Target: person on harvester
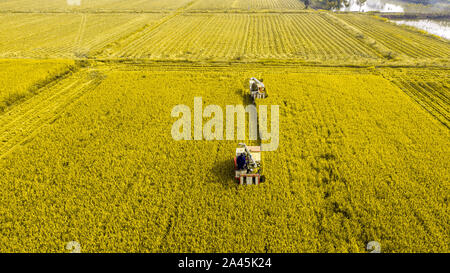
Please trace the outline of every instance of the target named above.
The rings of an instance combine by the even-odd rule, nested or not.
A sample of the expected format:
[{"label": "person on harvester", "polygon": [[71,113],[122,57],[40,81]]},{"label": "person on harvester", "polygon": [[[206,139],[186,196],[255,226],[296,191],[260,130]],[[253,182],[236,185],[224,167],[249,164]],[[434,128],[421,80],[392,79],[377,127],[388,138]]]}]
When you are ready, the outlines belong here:
[{"label": "person on harvester", "polygon": [[246,157],[245,153],[243,153],[238,156],[236,161],[238,170],[242,170],[245,169],[246,161]]}]

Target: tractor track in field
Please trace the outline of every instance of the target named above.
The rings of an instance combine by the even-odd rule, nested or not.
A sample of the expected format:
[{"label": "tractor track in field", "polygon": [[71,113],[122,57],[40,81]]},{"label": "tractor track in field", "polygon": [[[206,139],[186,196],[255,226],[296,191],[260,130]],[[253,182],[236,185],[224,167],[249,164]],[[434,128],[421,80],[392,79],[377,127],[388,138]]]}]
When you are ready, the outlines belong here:
[{"label": "tractor track in field", "polygon": [[410,98],[415,103],[428,113],[432,118],[448,129],[450,129],[450,115],[449,111],[450,109],[448,103],[449,99],[445,94],[437,93],[433,93],[433,88],[429,86],[425,83],[422,85],[417,81],[406,76],[397,76],[389,77],[384,73],[380,73],[380,76],[387,80],[397,87]]},{"label": "tractor track in field", "polygon": [[92,72],[82,70],[69,77],[65,78],[49,87],[45,87],[36,95],[11,109],[0,116],[0,159],[2,159],[19,147],[26,143],[39,133],[41,129],[55,121],[65,108],[79,100],[87,91],[91,90],[102,81],[102,77]]},{"label": "tractor track in field", "polygon": [[86,14],[82,14],[82,16],[79,29],[78,32],[75,43],[76,49],[76,50],[80,50],[80,49],[82,45],[83,40],[86,27],[87,22],[87,18]]}]

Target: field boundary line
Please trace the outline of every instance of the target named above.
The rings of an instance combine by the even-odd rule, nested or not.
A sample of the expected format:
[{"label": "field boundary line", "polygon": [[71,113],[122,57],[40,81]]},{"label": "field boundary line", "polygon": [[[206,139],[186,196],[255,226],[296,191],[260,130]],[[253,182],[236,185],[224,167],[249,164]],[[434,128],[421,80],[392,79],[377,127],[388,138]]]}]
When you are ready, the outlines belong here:
[{"label": "field boundary line", "polygon": [[163,14],[172,13],[180,9],[185,9],[185,14],[303,14],[314,13],[314,11],[298,10],[260,10],[262,11],[254,10],[228,10],[224,9],[220,10],[197,10],[193,9],[189,10],[189,8],[199,0],[194,0],[180,8],[168,10],[169,9],[153,10],[109,10],[105,9],[101,10],[80,10],[72,11],[56,10],[52,11],[50,10],[46,11],[30,10],[0,10],[0,14]]},{"label": "field boundary line", "polygon": [[207,62],[203,61],[167,60],[144,59],[117,58],[113,59],[105,58],[99,58],[97,59],[92,59],[93,62],[97,62],[97,67],[115,65],[123,67],[127,67],[136,66],[153,68],[156,67],[172,67],[188,69],[204,69],[214,67],[226,68],[237,67],[246,67],[251,66],[280,68],[299,67],[335,68],[361,69],[362,68],[368,69],[381,68],[413,68],[450,70],[449,65],[431,64],[424,64],[419,63],[415,64],[407,63],[387,63],[389,64],[375,63],[359,64],[345,63],[319,62],[311,61],[307,62],[294,59],[281,59],[259,60],[250,62],[228,61],[212,61]]}]

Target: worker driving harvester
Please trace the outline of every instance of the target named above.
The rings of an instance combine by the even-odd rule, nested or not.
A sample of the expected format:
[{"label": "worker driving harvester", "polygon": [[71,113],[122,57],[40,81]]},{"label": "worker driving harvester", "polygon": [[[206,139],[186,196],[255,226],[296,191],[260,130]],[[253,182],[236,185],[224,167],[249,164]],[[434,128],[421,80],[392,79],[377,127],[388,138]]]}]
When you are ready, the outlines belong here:
[{"label": "worker driving harvester", "polygon": [[241,153],[237,158],[236,161],[237,165],[237,169],[240,170],[241,170],[245,169],[246,161],[246,157],[245,153]]}]

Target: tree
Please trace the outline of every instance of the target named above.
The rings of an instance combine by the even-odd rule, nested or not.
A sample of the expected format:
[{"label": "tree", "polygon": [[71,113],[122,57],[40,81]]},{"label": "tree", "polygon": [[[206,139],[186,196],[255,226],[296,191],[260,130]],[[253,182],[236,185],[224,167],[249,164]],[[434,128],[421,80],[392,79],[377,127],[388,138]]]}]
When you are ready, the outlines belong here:
[{"label": "tree", "polygon": [[310,0],[302,0],[305,4],[305,1],[308,1],[309,3],[308,7],[311,6],[312,6],[315,8],[325,9],[332,10],[338,10],[345,6],[346,7],[348,7],[350,3],[350,0],[313,0],[315,1]]},{"label": "tree", "polygon": [[368,0],[356,0],[360,8],[359,9],[360,12],[362,7],[367,1]]},{"label": "tree", "polygon": [[327,0],[327,5],[329,9],[339,9],[343,7],[344,6],[348,7],[350,3],[349,0]]},{"label": "tree", "polygon": [[305,9],[309,9],[308,8],[311,3],[311,1],[309,0],[303,0],[305,7]]}]

